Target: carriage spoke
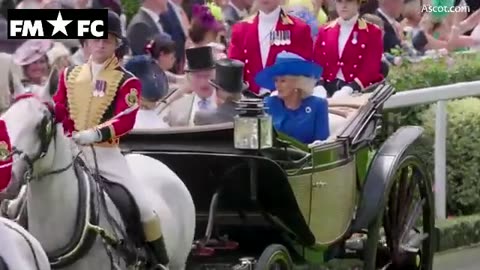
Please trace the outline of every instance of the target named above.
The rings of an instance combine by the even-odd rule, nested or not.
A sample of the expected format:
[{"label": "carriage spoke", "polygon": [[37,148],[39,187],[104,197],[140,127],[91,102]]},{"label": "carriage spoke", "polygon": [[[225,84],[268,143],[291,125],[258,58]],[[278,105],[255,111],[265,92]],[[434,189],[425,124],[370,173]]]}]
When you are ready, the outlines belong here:
[{"label": "carriage spoke", "polygon": [[417,200],[413,207],[413,210],[409,216],[408,214],[408,219],[405,225],[399,242],[403,245],[406,241],[408,235],[410,231],[411,231],[418,220],[418,219],[423,212],[422,208],[425,204],[426,201],[424,197],[423,199],[419,201]]}]

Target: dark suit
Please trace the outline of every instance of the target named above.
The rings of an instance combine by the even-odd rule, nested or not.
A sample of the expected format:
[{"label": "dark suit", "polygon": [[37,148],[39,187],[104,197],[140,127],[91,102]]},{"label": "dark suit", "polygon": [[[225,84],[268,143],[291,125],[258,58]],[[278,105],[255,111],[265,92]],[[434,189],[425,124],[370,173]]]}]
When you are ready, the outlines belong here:
[{"label": "dark suit", "polygon": [[127,38],[133,55],[140,55],[145,53],[145,47],[147,42],[156,35],[160,33],[157,24],[144,10],[140,9],[137,13],[132,19],[127,29]]},{"label": "dark suit", "polygon": [[384,52],[386,52],[390,53],[392,49],[396,47],[397,46],[401,46],[401,41],[397,35],[395,29],[383,15],[384,14],[380,13],[377,9],[376,14],[376,15],[380,17],[384,23],[384,35],[383,39],[384,43]]},{"label": "dark suit", "polygon": [[220,105],[217,109],[213,110],[201,111],[200,110],[195,113],[194,120],[194,125],[203,125],[218,124],[232,122],[234,121],[234,116],[238,114],[236,110],[236,104],[232,102],[225,102],[224,104]]},{"label": "dark suit", "polygon": [[230,5],[226,5],[223,10],[222,13],[223,13],[224,21],[230,26],[231,26],[241,19],[242,19],[235,9]]},{"label": "dark suit", "polygon": [[174,6],[170,3],[168,3],[168,11],[165,13],[160,15],[160,21],[163,27],[165,32],[169,34],[175,43],[176,49],[175,55],[176,57],[176,61],[173,72],[178,73],[181,71],[184,64],[184,56],[186,37],[182,26],[180,20],[177,15]]}]

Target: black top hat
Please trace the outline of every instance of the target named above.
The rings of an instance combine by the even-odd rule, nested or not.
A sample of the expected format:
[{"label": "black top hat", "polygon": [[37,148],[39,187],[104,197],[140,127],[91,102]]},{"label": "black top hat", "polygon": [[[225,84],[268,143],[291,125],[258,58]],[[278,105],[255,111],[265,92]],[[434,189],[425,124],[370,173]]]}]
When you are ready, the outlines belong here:
[{"label": "black top hat", "polygon": [[186,52],[187,68],[184,70],[188,72],[197,71],[215,68],[215,63],[211,46],[202,46],[204,47],[199,47],[187,49]]},{"label": "black top hat", "polygon": [[215,87],[223,89],[225,91],[231,93],[241,93],[248,89],[248,85],[243,81],[243,77],[244,63],[240,61],[232,59],[222,59],[217,61],[216,66],[215,75],[215,79],[209,82]]},{"label": "black top hat", "polygon": [[116,36],[117,38],[122,39],[123,39],[121,22],[120,17],[113,11],[109,9],[108,12],[108,32]]}]

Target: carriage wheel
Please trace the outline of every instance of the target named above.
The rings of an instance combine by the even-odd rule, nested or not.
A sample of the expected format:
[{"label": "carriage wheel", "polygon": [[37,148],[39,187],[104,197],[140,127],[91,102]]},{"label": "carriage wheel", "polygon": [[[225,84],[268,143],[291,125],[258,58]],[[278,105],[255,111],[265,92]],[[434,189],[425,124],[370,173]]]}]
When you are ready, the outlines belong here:
[{"label": "carriage wheel", "polygon": [[367,243],[367,254],[374,255],[366,265],[373,265],[365,269],[400,270],[431,270],[433,262],[434,242],[433,235],[434,231],[433,194],[429,175],[423,164],[416,155],[405,155],[393,175],[394,180],[388,194],[383,214],[379,216],[376,223],[369,228]]},{"label": "carriage wheel", "polygon": [[272,244],[267,247],[262,253],[255,265],[255,270],[289,270],[293,269],[293,263],[288,251],[283,245],[276,244]]}]

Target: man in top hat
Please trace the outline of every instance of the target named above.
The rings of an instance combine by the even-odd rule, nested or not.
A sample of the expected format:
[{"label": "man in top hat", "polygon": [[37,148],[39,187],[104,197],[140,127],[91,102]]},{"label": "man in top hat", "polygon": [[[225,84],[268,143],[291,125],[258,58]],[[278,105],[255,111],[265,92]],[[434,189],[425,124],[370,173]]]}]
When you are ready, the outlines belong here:
[{"label": "man in top hat", "polygon": [[[169,110],[165,113],[164,120],[171,126],[194,126],[194,117],[196,112],[206,110],[214,110],[217,106],[215,100],[214,89],[209,81],[214,78],[214,73],[215,63],[211,46],[191,48],[186,50],[186,54],[187,66],[185,70],[186,71],[187,83],[186,88],[192,92],[184,94],[179,98],[170,103],[166,109]],[[176,92],[189,91],[185,89],[181,89]]]},{"label": "man in top hat", "polygon": [[234,116],[237,115],[235,102],[239,101],[242,97],[242,92],[248,89],[248,85],[243,80],[243,74],[244,64],[240,61],[232,59],[221,59],[216,62],[215,79],[209,82],[216,88],[217,109],[208,111],[198,111],[195,115],[194,121],[195,125],[204,125],[224,123],[229,122],[233,122]]},{"label": "man in top hat", "polygon": [[329,97],[335,94],[335,97],[352,94],[355,91],[361,91],[374,83],[381,81],[383,78],[381,71],[381,67],[383,52],[382,30],[377,26],[359,17],[359,9],[363,0],[337,0],[335,3],[339,18],[320,28],[314,47],[314,61],[324,68],[322,76],[322,83]]},{"label": "man in top hat", "polygon": [[[129,132],[134,126],[139,104],[139,100],[141,93],[141,84],[139,80],[120,65],[118,59],[115,55],[115,51],[123,39],[120,20],[117,14],[108,10],[108,39],[91,39],[85,41],[89,47],[91,55],[89,61],[85,64],[67,68],[60,74],[58,90],[54,98],[55,103],[67,107],[69,114],[64,126],[67,133],[73,133],[72,139],[80,146],[86,162],[92,169],[98,165],[98,173],[106,179],[121,184],[128,189],[137,202],[148,246],[154,252],[156,263],[163,266],[167,265],[169,261],[161,231],[160,221],[145,193],[149,187],[141,185],[139,181],[135,181],[125,158],[120,151],[119,144],[120,137]],[[90,145],[94,146],[95,156],[92,150]]]},{"label": "man in top hat", "polygon": [[256,84],[254,79],[256,74],[263,69],[273,64],[278,53],[282,51],[288,51],[299,55],[308,60],[312,59],[313,42],[311,34],[310,27],[301,19],[288,14],[280,7],[282,0],[263,0],[257,2],[259,9],[258,13],[243,20],[235,24],[231,31],[231,39],[228,51],[228,58],[237,59],[245,63],[244,80],[248,82],[251,91],[258,94],[268,93],[268,89],[262,89]]}]

